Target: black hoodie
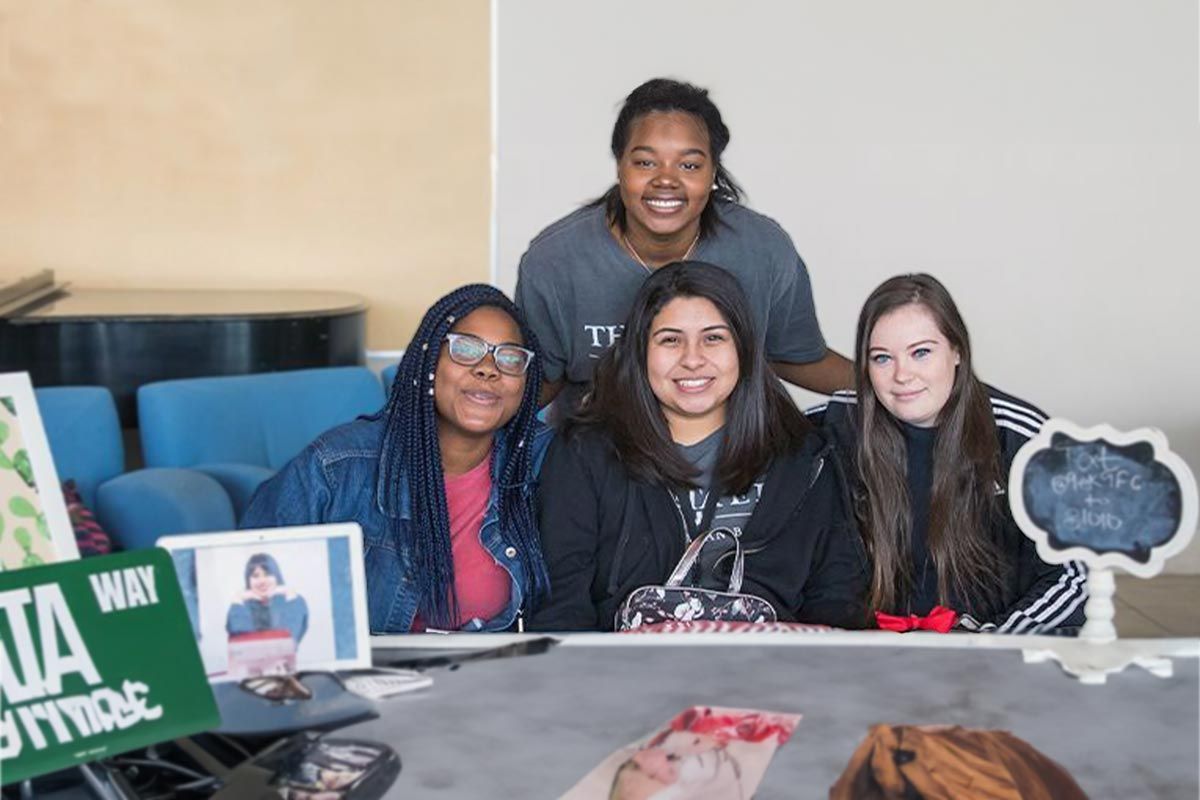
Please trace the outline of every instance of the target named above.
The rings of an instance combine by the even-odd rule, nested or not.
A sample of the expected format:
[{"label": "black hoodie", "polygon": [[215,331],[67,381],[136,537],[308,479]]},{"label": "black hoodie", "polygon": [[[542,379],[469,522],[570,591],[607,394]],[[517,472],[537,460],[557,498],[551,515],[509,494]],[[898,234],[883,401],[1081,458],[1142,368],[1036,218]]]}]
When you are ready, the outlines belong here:
[{"label": "black hoodie", "polygon": [[[970,611],[959,622],[959,628],[984,632],[1075,635],[1085,621],[1084,606],[1087,596],[1086,566],[1080,562],[1048,564],[1039,557],[1034,542],[1023,534],[1004,501],[1002,511],[991,521],[991,538],[1007,569],[1001,597],[989,602],[981,597],[951,599],[956,611]],[[996,426],[1003,476],[1007,476],[1016,452],[1038,432],[1047,417],[1040,409],[1020,399],[986,385]],[[857,438],[855,415],[856,394],[843,390],[834,394],[827,405],[809,410],[808,415],[837,446],[844,463],[853,464]],[[860,494],[866,489],[855,481],[850,490]],[[1006,486],[997,484],[996,490],[1007,501]],[[855,468],[851,466],[848,474],[857,475]]]},{"label": "black hoodie", "polygon": [[[608,435],[590,428],[553,440],[541,472],[538,499],[542,544],[550,578],[550,596],[530,620],[530,628],[554,631],[613,630],[615,612],[629,593],[640,586],[663,584],[688,545],[685,524],[669,489],[634,480],[619,459]],[[767,471],[761,496],[741,538],[746,555],[743,592],[762,596],[775,607],[780,619],[861,629],[866,621],[862,603],[866,583],[866,563],[859,536],[848,513],[842,478],[832,447],[815,431],[793,452],[775,459]]]}]

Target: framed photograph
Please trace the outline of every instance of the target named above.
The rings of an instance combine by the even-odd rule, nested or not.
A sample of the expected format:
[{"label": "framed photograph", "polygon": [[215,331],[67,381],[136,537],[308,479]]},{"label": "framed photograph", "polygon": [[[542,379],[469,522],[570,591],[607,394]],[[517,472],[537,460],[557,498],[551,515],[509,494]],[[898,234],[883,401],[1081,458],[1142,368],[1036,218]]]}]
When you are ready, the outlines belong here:
[{"label": "framed photograph", "polygon": [[0,571],[41,565],[79,558],[76,542],[28,373],[0,373]]},{"label": "framed photograph", "polygon": [[371,666],[361,528],[355,523],[334,524],[161,537],[157,544],[171,553],[209,681],[237,680],[264,675],[293,673],[308,670],[364,669]]}]

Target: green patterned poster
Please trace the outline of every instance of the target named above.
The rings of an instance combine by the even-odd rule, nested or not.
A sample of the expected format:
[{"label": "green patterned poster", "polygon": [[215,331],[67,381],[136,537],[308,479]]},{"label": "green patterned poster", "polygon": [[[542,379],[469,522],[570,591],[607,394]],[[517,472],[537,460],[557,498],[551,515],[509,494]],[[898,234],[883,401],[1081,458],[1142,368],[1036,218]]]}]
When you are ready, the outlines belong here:
[{"label": "green patterned poster", "polygon": [[7,784],[55,770],[216,727],[221,721],[203,668],[170,556],[163,550],[153,549],[0,573],[0,783]]},{"label": "green patterned poster", "polygon": [[25,568],[78,558],[79,554],[34,391],[27,373],[0,373],[0,571]]}]

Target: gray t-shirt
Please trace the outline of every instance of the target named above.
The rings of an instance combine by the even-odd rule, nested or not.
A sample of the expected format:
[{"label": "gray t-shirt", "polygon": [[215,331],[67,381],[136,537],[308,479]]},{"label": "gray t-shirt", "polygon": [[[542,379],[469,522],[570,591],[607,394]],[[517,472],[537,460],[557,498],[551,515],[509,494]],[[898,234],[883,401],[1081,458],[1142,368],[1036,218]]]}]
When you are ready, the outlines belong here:
[{"label": "gray t-shirt", "polygon": [[[699,487],[679,490],[674,494],[687,526],[689,540],[702,532],[701,526],[713,481],[718,456],[724,433],[723,427],[701,441],[690,445],[676,445],[682,456],[702,474],[696,479]],[[764,483],[760,480],[755,482],[744,495],[722,495],[717,499],[715,511],[708,528],[724,527],[733,529],[736,535],[740,536],[753,513],[760,497]]]},{"label": "gray t-shirt", "polygon": [[[696,479],[699,487],[679,490],[672,493],[686,526],[689,542],[709,528],[729,528],[740,538],[761,497],[764,480],[757,480],[744,495],[722,495],[717,499],[711,522],[707,525],[702,524],[714,481],[715,470],[724,432],[722,428],[700,441],[691,445],[676,445],[682,456],[702,474]],[[733,561],[726,557],[735,546],[734,540],[716,533],[705,544],[687,583],[721,591],[727,590]]]},{"label": "gray t-shirt", "polygon": [[[568,382],[568,396],[574,404],[591,379],[596,360],[619,338],[635,295],[649,273],[621,247],[608,230],[603,206],[586,206],[549,226],[533,240],[520,262],[516,299],[542,346],[545,379]],[[826,348],[817,320],[807,270],[786,232],[774,220],[736,204],[720,201],[716,205],[720,222],[714,235],[701,239],[690,258],[719,265],[735,275],[749,298],[759,336],[769,360],[806,364],[823,358]]]}]

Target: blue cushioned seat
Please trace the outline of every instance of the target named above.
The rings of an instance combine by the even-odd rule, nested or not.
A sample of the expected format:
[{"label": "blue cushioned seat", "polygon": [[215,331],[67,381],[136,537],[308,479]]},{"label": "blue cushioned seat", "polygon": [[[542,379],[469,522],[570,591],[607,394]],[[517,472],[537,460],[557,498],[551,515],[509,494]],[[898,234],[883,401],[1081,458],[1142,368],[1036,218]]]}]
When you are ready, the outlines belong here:
[{"label": "blue cushioned seat", "polygon": [[154,547],[157,539],[164,535],[234,530],[236,526],[235,511],[228,495],[219,483],[211,477],[195,470],[175,468],[148,468],[127,473],[102,484],[98,489],[95,511],[98,521],[124,550]]},{"label": "blue cushioned seat", "polygon": [[337,425],[380,409],[385,399],[379,379],[366,367],[336,367],[235,376],[173,380],[144,385],[138,389],[139,425],[145,463],[152,467],[185,467],[204,472],[224,487],[239,518],[256,488],[320,434]]},{"label": "blue cushioned seat", "polygon": [[398,371],[399,364],[397,363],[388,366],[381,370],[380,375],[385,394],[390,395],[392,385]]},{"label": "blue cushioned seat", "polygon": [[108,388],[96,386],[38,388],[35,396],[60,481],[73,480],[85,505],[95,509],[96,489],[101,483],[119,475],[124,469],[124,449],[114,400]]},{"label": "blue cushioned seat", "polygon": [[115,403],[108,388],[91,386],[38,388],[35,395],[60,482],[73,479],[82,499],[117,546],[127,549],[151,547],[161,535],[233,529],[235,523],[232,505],[217,481],[201,473],[178,469],[145,469],[122,474],[124,467],[124,447]]}]

